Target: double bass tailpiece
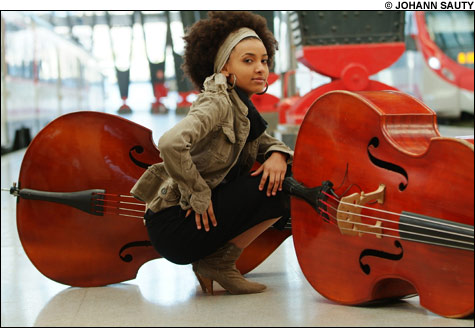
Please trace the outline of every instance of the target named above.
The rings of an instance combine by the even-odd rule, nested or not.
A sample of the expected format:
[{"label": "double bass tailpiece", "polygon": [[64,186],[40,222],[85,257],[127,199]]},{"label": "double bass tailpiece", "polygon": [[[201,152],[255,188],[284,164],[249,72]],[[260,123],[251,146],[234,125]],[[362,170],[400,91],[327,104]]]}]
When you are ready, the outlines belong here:
[{"label": "double bass tailpiece", "polygon": [[[105,190],[101,189],[92,189],[73,192],[56,192],[44,191],[29,189],[20,189],[15,182],[9,190],[10,194],[16,197],[25,198],[23,199],[39,200],[58,203],[71,206],[87,213],[94,215],[102,216],[103,214],[101,201],[104,199]],[[1,189],[5,191],[9,189]]]}]

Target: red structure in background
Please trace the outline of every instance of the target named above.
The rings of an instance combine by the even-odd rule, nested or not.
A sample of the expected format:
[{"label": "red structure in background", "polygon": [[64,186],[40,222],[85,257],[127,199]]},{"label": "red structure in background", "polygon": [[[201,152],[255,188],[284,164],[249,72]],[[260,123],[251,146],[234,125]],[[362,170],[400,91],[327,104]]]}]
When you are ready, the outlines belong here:
[{"label": "red structure in background", "polygon": [[388,90],[397,90],[393,87],[370,79],[369,77],[394,63],[403,53],[405,49],[405,42],[392,42],[390,43],[354,44],[344,45],[304,46],[301,52],[297,54],[298,60],[317,73],[330,77],[332,81],[313,90],[300,98],[291,100],[291,104],[283,102],[280,114],[280,123],[301,124],[306,113],[311,104],[320,96],[327,92],[334,90],[365,91]]},{"label": "red structure in background", "polygon": [[127,98],[129,98],[124,96],[122,97],[121,97],[123,104],[119,107],[118,112],[120,114],[127,114],[132,112],[131,108],[130,107],[127,103]]},{"label": "red structure in background", "polygon": [[[405,12],[328,11],[297,11],[289,13],[289,26],[292,30],[292,36],[293,44],[296,48],[295,56],[297,60],[312,70],[322,75],[330,77],[331,82],[320,86],[300,97],[295,95],[290,98],[284,99],[279,106],[279,123],[284,124],[300,125],[308,109],[316,99],[325,93],[335,90],[362,91],[397,90],[393,87],[370,79],[370,76],[393,64],[405,52],[404,34]],[[287,72],[293,74],[296,72]]]},{"label": "red structure in background", "polygon": [[195,90],[191,90],[189,91],[179,91],[179,95],[180,99],[178,103],[177,104],[177,111],[179,111],[181,109],[187,110],[191,107],[192,103],[188,101],[187,97],[191,95],[192,94],[197,94],[199,93]]},{"label": "red structure in background", "polygon": [[129,89],[130,75],[130,69],[124,70],[125,71],[119,70],[116,66],[116,73],[120,94],[123,104],[119,107],[118,112],[120,114],[127,114],[133,112],[127,103]]},{"label": "red structure in background", "polygon": [[153,84],[153,89],[155,100],[155,101],[151,106],[151,112],[154,113],[165,113],[168,111],[161,101],[161,98],[166,97],[168,93],[168,89],[166,87],[164,83],[161,83],[157,82]]},{"label": "red structure in background", "polygon": [[[169,111],[161,101],[161,98],[168,96],[168,90],[165,84],[165,78],[163,69],[158,69],[155,75],[155,79],[152,79],[153,86],[153,90],[155,101],[151,106],[151,113],[165,113]],[[157,65],[162,64],[164,68],[164,62]],[[152,63],[151,65],[150,64],[152,70]]]}]

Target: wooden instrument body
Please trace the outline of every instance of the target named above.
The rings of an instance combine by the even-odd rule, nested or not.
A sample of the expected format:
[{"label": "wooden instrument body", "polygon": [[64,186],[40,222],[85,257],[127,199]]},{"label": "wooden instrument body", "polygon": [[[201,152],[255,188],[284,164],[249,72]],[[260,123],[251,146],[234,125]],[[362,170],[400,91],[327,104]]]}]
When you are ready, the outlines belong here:
[{"label": "wooden instrument body", "polygon": [[[404,211],[471,225],[473,234],[474,200],[474,168],[473,145],[465,140],[440,137],[434,112],[413,98],[398,92],[368,92],[354,93],[343,91],[335,91],[322,96],[310,108],[300,129],[296,145],[293,171],[295,179],[308,187],[321,185],[323,180],[330,180],[334,185],[335,193],[340,196],[377,190],[381,184],[385,185],[384,203],[368,203],[366,206],[396,213]],[[361,215],[376,216],[393,222],[382,221],[382,239],[377,234],[367,233],[350,235],[342,233],[338,226],[327,222],[302,199],[292,198],[292,226],[295,249],[303,273],[314,288],[327,298],[345,304],[361,304],[384,298],[398,298],[415,293],[419,293],[421,305],[434,312],[448,317],[460,317],[473,313],[474,268],[473,241],[472,251],[400,239],[398,216],[363,209]],[[370,225],[374,224],[374,220],[363,217],[362,222]]]},{"label": "wooden instrument body", "polygon": [[[151,131],[129,121],[115,116],[92,112],[82,112],[65,115],[53,121],[36,136],[26,152],[22,164],[19,179],[19,187],[51,192],[72,192],[91,189],[103,189],[110,194],[127,195],[134,183],[145,169],[137,165],[130,156],[143,163],[153,163],[161,161],[158,150],[154,145],[151,138]],[[142,264],[160,256],[152,247],[131,247],[121,253],[121,249],[129,243],[149,240],[148,236],[142,220],[114,214],[92,215],[69,206],[43,201],[18,198],[17,211],[17,223],[20,240],[26,253],[35,266],[46,276],[61,283],[73,286],[99,286],[131,279],[135,277],[138,270]],[[132,256],[132,260],[128,262],[123,259],[128,254]]]}]

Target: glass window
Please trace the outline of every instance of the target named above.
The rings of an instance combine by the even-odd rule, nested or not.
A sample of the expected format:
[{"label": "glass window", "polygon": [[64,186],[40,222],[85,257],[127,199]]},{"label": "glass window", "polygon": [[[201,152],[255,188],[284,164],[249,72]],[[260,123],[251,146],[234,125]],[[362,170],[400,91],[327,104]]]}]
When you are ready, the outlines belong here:
[{"label": "glass window", "polygon": [[427,26],[428,31],[432,39],[445,54],[455,61],[470,68],[474,68],[473,56],[474,48],[474,11],[434,11],[425,13]]}]

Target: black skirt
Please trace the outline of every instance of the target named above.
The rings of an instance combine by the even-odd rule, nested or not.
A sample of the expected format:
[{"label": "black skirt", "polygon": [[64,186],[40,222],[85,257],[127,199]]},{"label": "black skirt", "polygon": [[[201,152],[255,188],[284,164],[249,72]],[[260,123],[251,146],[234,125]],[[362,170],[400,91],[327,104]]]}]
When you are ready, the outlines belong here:
[{"label": "black skirt", "polygon": [[217,224],[216,228],[209,222],[210,230],[205,232],[204,225],[199,231],[196,225],[194,212],[185,218],[186,211],[182,210],[180,206],[176,206],[165,209],[157,213],[148,210],[145,215],[146,226],[152,244],[161,256],[176,264],[188,264],[211,254],[230,240],[258,224],[269,219],[283,217],[273,226],[284,227],[290,216],[290,197],[282,191],[278,191],[276,196],[266,196],[267,183],[263,191],[259,191],[258,187],[261,179],[261,175],[253,177],[249,173],[237,177],[229,182],[221,184],[212,190],[212,202]]}]

